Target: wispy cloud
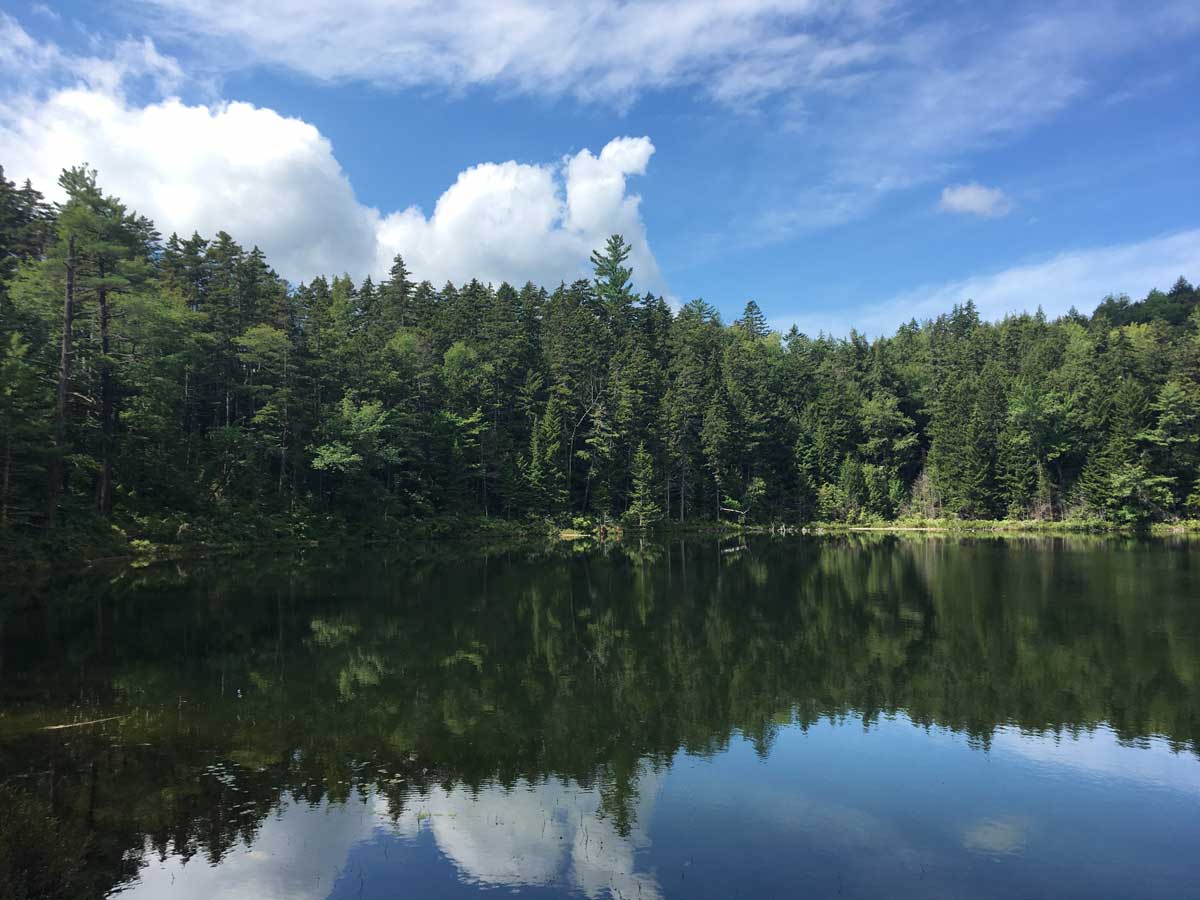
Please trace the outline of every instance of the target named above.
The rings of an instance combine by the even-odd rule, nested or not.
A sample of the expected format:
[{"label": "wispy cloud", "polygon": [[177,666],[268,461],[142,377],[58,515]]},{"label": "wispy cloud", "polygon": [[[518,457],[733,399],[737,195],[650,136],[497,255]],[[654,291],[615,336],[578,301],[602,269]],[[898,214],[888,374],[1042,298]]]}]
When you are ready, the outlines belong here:
[{"label": "wispy cloud", "polygon": [[843,308],[824,310],[802,310],[774,322],[777,328],[788,329],[793,322],[810,336],[822,332],[844,337],[853,328],[872,337],[892,333],[900,325],[915,318],[919,321],[949,311],[952,305],[973,300],[983,318],[997,320],[1008,314],[1043,309],[1048,316],[1062,315],[1073,307],[1088,314],[1107,294],[1126,294],[1137,299],[1153,288],[1168,289],[1180,275],[1193,277],[1200,272],[1200,228],[1128,244],[1098,247],[1064,252],[1047,259],[1024,263],[999,271],[942,284],[924,286],[848,312]]},{"label": "wispy cloud", "polygon": [[174,58],[160,54],[152,40],[145,37],[138,39],[129,38],[112,43],[105,54],[85,55],[67,53],[55,43],[39,41],[31,35],[12,17],[0,11],[0,72],[5,78],[0,87],[0,104],[10,105],[23,99],[42,96],[71,85],[85,85],[111,93],[121,91],[126,82],[136,79],[148,79],[159,94],[166,94],[176,89],[185,79],[183,69]]},{"label": "wispy cloud", "polygon": [[1200,27],[1200,6],[1192,0],[1164,0],[1149,7],[1115,1],[959,5],[932,16],[913,0],[585,0],[575,3],[540,0],[272,0],[249,5],[237,0],[123,0],[147,12],[148,28],[189,41],[215,67],[281,66],[322,81],[365,81],[393,89],[420,86],[459,92],[483,87],[509,93],[562,97],[626,108],[649,91],[689,89],[717,116],[754,111],[757,127],[783,160],[746,176],[744,206],[755,207],[730,227],[745,242],[773,241],[862,217],[892,193],[954,177],[966,154],[1043,124],[1112,76],[1112,60],[1159,42],[1187,47]]},{"label": "wispy cloud", "polygon": [[520,0],[272,0],[250,4],[236,0],[136,0],[133,5],[158,13],[151,27],[203,40],[214,63],[234,67],[264,63],[284,66],[321,80],[373,82],[385,87],[438,86],[456,90],[485,84],[537,95],[564,95],[621,104],[648,90],[692,84],[723,100],[740,102],[820,82],[874,61],[878,53],[869,36],[893,4],[888,0],[739,0],[657,0],[653,2]]},{"label": "wispy cloud", "polygon": [[42,3],[34,3],[30,8],[31,12],[34,14],[55,22],[60,22],[62,18],[61,14]]},{"label": "wispy cloud", "polygon": [[981,185],[976,183],[946,186],[941,193],[939,208],[947,212],[973,215],[986,218],[1000,217],[1008,214],[1013,208],[1012,202],[1002,190]]}]

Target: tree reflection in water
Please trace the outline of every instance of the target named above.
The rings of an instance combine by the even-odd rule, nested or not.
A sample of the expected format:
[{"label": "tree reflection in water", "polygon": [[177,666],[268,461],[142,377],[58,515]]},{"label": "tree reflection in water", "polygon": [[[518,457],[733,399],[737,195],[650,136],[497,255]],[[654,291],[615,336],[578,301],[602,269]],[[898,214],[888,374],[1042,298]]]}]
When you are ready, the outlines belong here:
[{"label": "tree reflection in water", "polygon": [[[355,826],[315,835],[294,866],[275,865],[281,896],[304,893],[287,875],[325,866],[327,894],[331,859],[379,831],[417,841],[427,832],[465,880],[478,885],[561,885],[589,896],[657,896],[656,878],[637,864],[659,779],[680,753],[711,758],[743,734],[765,758],[781,730],[852,717],[870,725],[886,715],[967,735],[980,749],[1022,732],[1079,734],[1106,725],[1124,742],[1156,737],[1189,754],[1200,745],[1200,612],[1196,549],[1186,544],[1092,542],[1080,539],[969,541],[872,537],[727,544],[695,542],[520,550],[477,556],[429,549],[419,561],[373,557],[227,561],[117,570],[35,584],[4,599],[0,775],[9,813],[0,850],[11,883],[40,867],[71,881],[69,893],[96,896],[136,880],[146,860],[168,860],[146,869],[143,890],[193,856],[222,864],[209,878],[228,878],[284,837],[275,823],[285,807],[292,821],[354,809]],[[1012,833],[1011,823],[983,823],[972,834],[976,843]],[[117,720],[54,732],[41,727],[111,717]]]}]

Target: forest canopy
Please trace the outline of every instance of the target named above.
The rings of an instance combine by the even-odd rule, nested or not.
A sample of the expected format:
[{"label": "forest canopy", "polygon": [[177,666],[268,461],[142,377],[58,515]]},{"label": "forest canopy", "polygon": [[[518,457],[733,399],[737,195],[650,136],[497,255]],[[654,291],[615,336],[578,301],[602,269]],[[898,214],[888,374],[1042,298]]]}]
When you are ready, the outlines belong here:
[{"label": "forest canopy", "polygon": [[1038,311],[985,322],[969,300],[930,321],[908,323],[887,338],[773,332],[755,301],[731,324],[700,298],[673,310],[663,297],[632,292],[627,244],[616,234],[592,255],[593,277],[555,286],[417,282],[399,255],[380,282],[341,275],[290,286],[256,247],[246,250],[230,234],[167,236],[101,188],[93,169],[65,170],[59,182],[66,201],[49,205],[36,189],[0,178],[0,535],[10,547],[37,535],[71,532],[160,541],[261,535],[264,525],[295,535],[319,521],[372,529],[437,516],[620,518],[632,525],[721,519],[735,522],[884,521],[904,517],[1099,519],[1122,527],[1200,516],[1200,293],[1182,277],[1165,293],[1104,299],[1090,317],[1075,311],[1053,320]]}]

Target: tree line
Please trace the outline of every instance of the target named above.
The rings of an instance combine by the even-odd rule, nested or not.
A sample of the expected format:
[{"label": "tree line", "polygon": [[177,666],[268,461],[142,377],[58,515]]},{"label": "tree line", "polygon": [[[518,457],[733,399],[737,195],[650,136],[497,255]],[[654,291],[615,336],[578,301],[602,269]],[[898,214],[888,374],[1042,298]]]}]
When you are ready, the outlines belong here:
[{"label": "tree line", "polygon": [[880,521],[905,517],[1099,519],[1126,526],[1200,516],[1200,295],[1182,276],[1168,293],[1105,299],[1090,316],[1074,311],[1054,320],[1037,311],[985,322],[971,301],[876,340],[774,331],[754,301],[729,325],[700,298],[674,310],[663,297],[632,292],[628,245],[617,234],[591,256],[594,276],[554,287],[417,282],[398,255],[384,280],[319,277],[294,287],[276,274],[259,248],[245,249],[228,234],[169,238],[100,187],[94,169],[65,170],[59,181],[66,200],[51,205],[27,182],[20,187],[0,176],[0,530],[12,537],[84,531],[160,540],[260,532],[263,523],[300,532],[323,520],[374,527],[436,516],[592,516],[646,527],[660,521]]}]

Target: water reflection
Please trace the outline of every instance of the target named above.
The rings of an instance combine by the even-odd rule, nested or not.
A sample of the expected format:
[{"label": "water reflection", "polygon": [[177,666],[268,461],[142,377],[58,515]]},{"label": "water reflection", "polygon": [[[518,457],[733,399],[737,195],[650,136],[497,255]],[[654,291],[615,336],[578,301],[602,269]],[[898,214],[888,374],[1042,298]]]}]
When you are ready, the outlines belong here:
[{"label": "water reflection", "polygon": [[[1200,577],[1193,545],[870,539],[574,548],[479,557],[256,561],[103,572],[14,592],[0,603],[0,799],[10,812],[0,830],[0,876],[35,878],[43,896],[70,878],[64,896],[364,896],[457,896],[499,886],[541,896],[755,896],[805,887],[812,894],[1009,896],[1055,884],[1055,896],[1172,895],[1200,826],[1193,810],[1200,785]],[[44,732],[43,727],[104,719],[89,726]]]},{"label": "water reflection", "polygon": [[585,788],[573,782],[546,781],[532,785],[522,780],[509,789],[489,785],[477,793],[461,787],[433,789],[396,821],[396,833],[413,837],[427,827],[441,852],[454,863],[463,879],[491,887],[562,885],[593,898],[610,895],[656,898],[660,895],[653,875],[635,871],[635,851],[649,843],[643,829],[653,805],[655,775],[644,773],[638,778],[640,797],[628,835],[619,833],[612,819],[602,814],[602,799],[597,788]]},{"label": "water reflection", "polygon": [[1200,795],[1200,767],[1192,754],[1176,752],[1168,742],[1158,738],[1147,738],[1132,742],[1121,741],[1109,728],[1099,728],[1094,731],[1072,737],[1049,740],[1046,735],[1023,733],[1014,729],[1004,729],[996,734],[991,745],[994,752],[1001,754],[1014,754],[1052,773],[1081,774],[1099,781],[1127,780],[1143,786]]},{"label": "water reflection", "polygon": [[[724,752],[706,757],[679,753],[668,767],[638,773],[639,793],[631,833],[621,834],[605,811],[600,789],[554,779],[468,789],[460,785],[406,790],[401,804],[370,787],[337,801],[282,796],[258,830],[226,847],[218,857],[145,847],[146,865],[122,892],[125,897],[233,898],[466,896],[483,887],[579,897],[778,896],[802,883],[813,896],[953,896],[970,884],[973,896],[1003,898],[1054,885],[1055,897],[1172,896],[1191,863],[1188,851],[1199,834],[1192,783],[1154,782],[1163,795],[1146,804],[1140,778],[1072,778],[1078,767],[1009,751],[1010,739],[1032,747],[1032,737],[1004,730],[988,752],[949,730],[924,732],[903,716],[864,728],[861,720],[782,728],[765,761],[750,741],[736,736]],[[1091,744],[1091,757],[1142,753],[1157,770],[1197,763],[1157,741],[1143,748],[1122,747],[1109,731],[1064,739],[1056,746],[1067,755],[1081,743]],[[1080,814],[1093,806],[1122,813],[1093,819]],[[1055,885],[1067,869],[1072,883]]]},{"label": "water reflection", "polygon": [[[284,799],[251,841],[242,840],[227,850],[218,865],[195,864],[172,852],[147,865],[122,897],[237,898],[320,898],[341,892],[363,895],[369,878],[372,892],[394,890],[396,883],[379,864],[432,843],[463,883],[485,887],[555,887],[588,897],[640,897],[652,900],[661,896],[654,875],[635,870],[635,852],[649,843],[640,824],[623,836],[603,814],[598,790],[567,781],[547,780],[533,785],[523,780],[510,787],[488,785],[474,792],[460,786],[434,789],[412,796],[396,815],[389,800],[374,790],[340,803]],[[650,821],[655,773],[647,772],[639,779],[643,793],[637,809],[637,822]],[[423,889],[437,893],[438,878]],[[418,887],[409,874],[409,889]]]},{"label": "water reflection", "polygon": [[315,900],[326,897],[343,872],[353,847],[371,839],[387,820],[379,814],[377,797],[364,801],[357,798],[345,804],[321,801],[311,804],[303,800],[283,799],[251,839],[240,839],[224,851],[216,865],[205,859],[189,859],[169,846],[163,855],[150,845],[144,848],[146,863],[131,886],[119,894],[123,898],[150,898],[173,897],[183,900],[218,898],[255,900]]}]

